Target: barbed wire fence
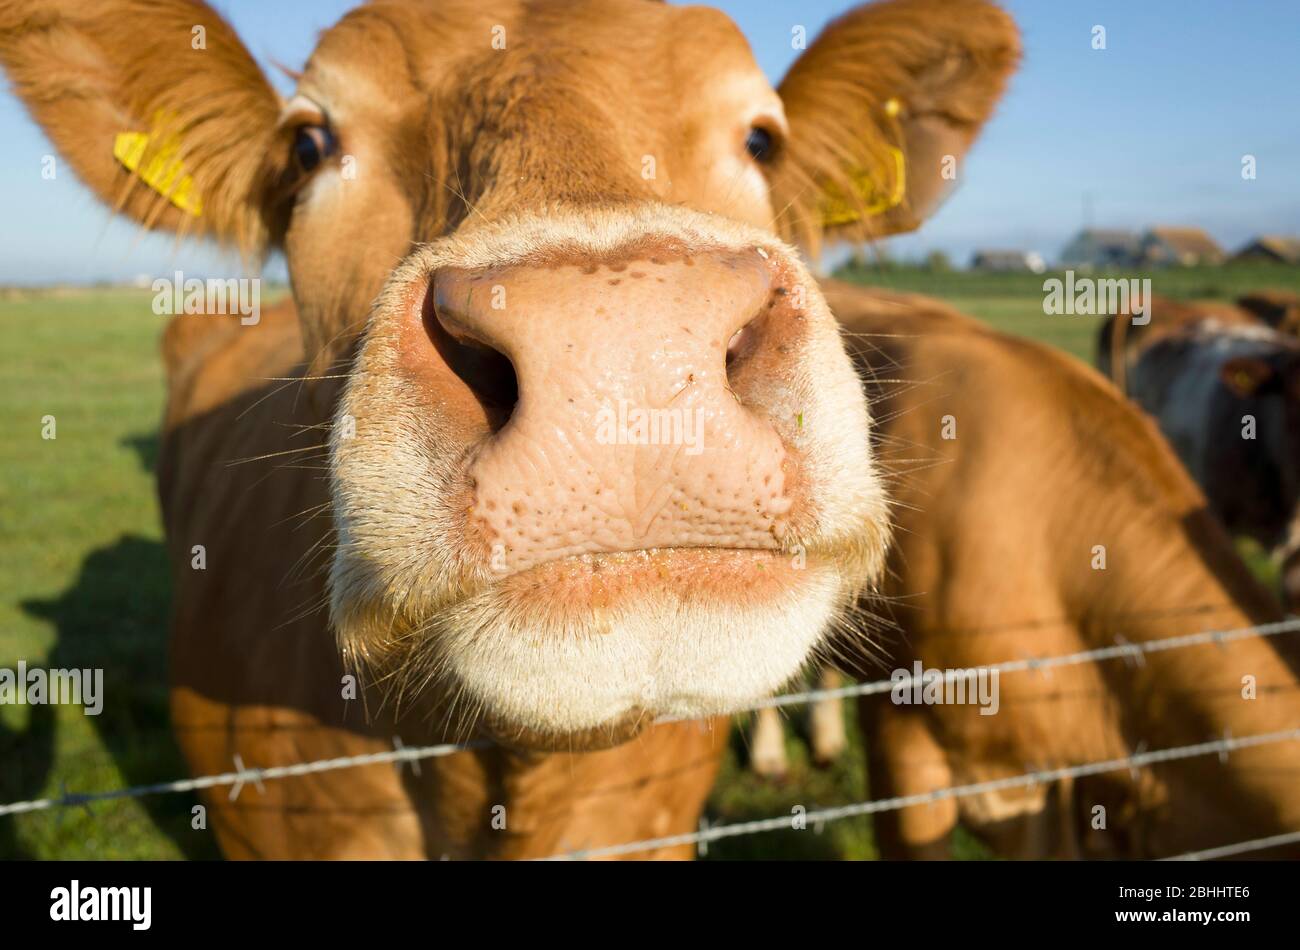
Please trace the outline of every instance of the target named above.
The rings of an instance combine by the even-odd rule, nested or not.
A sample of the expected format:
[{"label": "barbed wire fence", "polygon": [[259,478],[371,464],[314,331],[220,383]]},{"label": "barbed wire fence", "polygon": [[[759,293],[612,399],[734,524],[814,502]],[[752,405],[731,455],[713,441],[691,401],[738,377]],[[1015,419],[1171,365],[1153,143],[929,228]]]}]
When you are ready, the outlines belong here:
[{"label": "barbed wire fence", "polygon": [[[578,860],[622,856],[687,845],[705,848],[709,842],[779,830],[821,825],[845,819],[1063,780],[1124,770],[1134,772],[1146,766],[1216,754],[1223,758],[1233,751],[1300,740],[1300,726],[1295,728],[1239,737],[1226,736],[1206,742],[1132,754],[1102,761],[1029,771],[992,780],[942,788],[923,793],[851,803],[756,820],[701,827],[699,831],[557,854],[543,860]],[[785,694],[756,702],[744,712],[880,694],[925,683],[952,682],[978,674],[1032,672],[1123,658],[1143,663],[1147,655],[1196,646],[1225,644],[1249,638],[1264,638],[1300,631],[1300,617],[1271,623],[1133,642],[1117,637],[1115,645],[1051,656],[1022,658],[964,669],[942,671],[938,677],[911,673],[833,689],[818,689]],[[94,803],[228,787],[233,801],[247,784],[261,791],[265,782],[372,765],[409,764],[418,770],[419,761],[488,748],[493,744],[487,740],[408,747],[395,738],[392,750],[283,765],[250,768],[235,754],[231,772],[88,793],[66,791],[58,796],[0,804],[0,818],[61,808],[88,807]],[[1162,860],[1209,860],[1300,842],[1300,830],[1168,857]],[[660,717],[655,724],[689,721],[686,717]]]},{"label": "barbed wire fence", "polygon": [[728,824],[689,833],[565,853],[546,860],[577,860],[614,857],[677,846],[705,843],[731,837],[826,823],[954,799],[1123,770],[1136,770],[1149,765],[1215,754],[1225,754],[1241,749],[1300,739],[1300,728],[1138,753],[1114,759],[1080,765],[1032,771],[994,780],[942,788],[929,792],[854,803],[746,822]]}]

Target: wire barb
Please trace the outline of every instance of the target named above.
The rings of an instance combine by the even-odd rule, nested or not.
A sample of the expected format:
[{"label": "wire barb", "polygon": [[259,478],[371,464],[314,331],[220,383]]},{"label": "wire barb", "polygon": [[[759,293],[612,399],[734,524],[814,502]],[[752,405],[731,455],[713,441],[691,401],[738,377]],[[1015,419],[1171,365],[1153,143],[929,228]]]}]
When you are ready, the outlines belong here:
[{"label": "wire barb", "polygon": [[46,798],[0,805],[0,817],[77,805],[87,805],[91,802],[143,797],[149,795],[191,792],[203,789],[242,785],[251,781],[261,790],[262,782],[370,765],[439,757],[486,747],[490,743],[475,742],[394,749],[388,751],[256,769],[246,769],[236,755],[236,771],[221,774],[106,791],[71,795],[65,793],[56,798]]}]

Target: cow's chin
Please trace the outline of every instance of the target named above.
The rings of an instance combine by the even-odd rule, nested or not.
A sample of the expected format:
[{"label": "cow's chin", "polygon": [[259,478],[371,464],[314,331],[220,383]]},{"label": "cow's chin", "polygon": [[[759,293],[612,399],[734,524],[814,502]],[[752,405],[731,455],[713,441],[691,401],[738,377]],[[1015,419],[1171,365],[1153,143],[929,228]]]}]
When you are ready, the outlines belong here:
[{"label": "cow's chin", "polygon": [[421,621],[418,636],[403,636],[405,656],[389,656],[398,666],[456,700],[459,721],[471,710],[477,727],[505,745],[534,750],[593,750],[626,741],[661,718],[697,718],[740,711],[783,686],[799,671],[852,593],[836,560],[748,550],[676,549],[572,557],[545,563],[506,577]]}]

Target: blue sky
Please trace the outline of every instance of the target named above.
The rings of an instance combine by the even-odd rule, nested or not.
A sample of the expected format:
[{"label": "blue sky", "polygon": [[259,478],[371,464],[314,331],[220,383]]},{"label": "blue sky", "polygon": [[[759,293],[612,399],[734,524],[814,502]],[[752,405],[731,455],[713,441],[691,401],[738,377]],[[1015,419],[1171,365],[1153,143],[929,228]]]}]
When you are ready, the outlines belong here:
[{"label": "blue sky", "polygon": [[[894,252],[908,257],[938,247],[964,263],[974,247],[1024,247],[1052,257],[1083,221],[1086,200],[1096,226],[1141,228],[1150,224],[1190,224],[1204,227],[1230,250],[1258,233],[1300,233],[1300,1],[1279,0],[1003,0],[1023,29],[1026,56],[1004,102],[963,167],[963,184],[919,233],[893,241]],[[0,95],[0,284],[120,279],[181,269],[197,275],[233,266],[200,245],[183,245],[109,217],[85,188],[64,173],[51,182],[41,178],[41,157],[54,151],[11,94]],[[231,20],[260,61],[301,65],[319,33],[355,3],[350,0],[221,0],[215,5]],[[790,46],[791,25],[804,24],[810,36],[851,4],[845,0],[727,0],[718,4],[742,26],[767,74],[776,82],[797,54]],[[1240,163],[1244,154],[1256,155],[1258,179],[1243,182]],[[1098,23],[1107,29],[1107,50],[1091,49],[1091,30]]]}]

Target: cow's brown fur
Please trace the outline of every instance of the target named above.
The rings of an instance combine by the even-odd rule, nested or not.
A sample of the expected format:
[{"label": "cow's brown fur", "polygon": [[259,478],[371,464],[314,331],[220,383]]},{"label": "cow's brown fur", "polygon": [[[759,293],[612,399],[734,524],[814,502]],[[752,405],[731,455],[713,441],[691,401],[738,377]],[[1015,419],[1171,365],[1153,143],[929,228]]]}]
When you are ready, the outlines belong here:
[{"label": "cow's brown fur", "polygon": [[[813,47],[782,89],[790,108],[767,87],[735,27],[716,11],[622,0],[376,1],[350,14],[324,36],[301,78],[299,92],[324,107],[358,175],[336,188],[337,164],[304,182],[288,158],[300,116],[287,113],[235,36],[205,4],[180,0],[110,0],[94,4],[22,1],[0,7],[0,58],[20,95],[80,175],[106,202],[147,226],[203,235],[240,247],[251,260],[276,247],[286,251],[296,303],[248,329],[207,317],[201,331],[177,319],[164,342],[171,378],[159,480],[176,583],[172,660],[174,727],[195,773],[227,771],[235,754],[252,767],[386,749],[397,734],[410,746],[466,733],[460,697],[428,690],[398,709],[380,703],[384,685],[363,684],[355,701],[342,699],[345,668],[326,626],[322,571],[336,541],[323,444],[345,364],[367,322],[382,319],[400,288],[370,307],[398,263],[425,260],[416,247],[453,233],[474,254],[541,219],[628,221],[650,209],[662,218],[716,215],[718,233],[750,236],[744,226],[817,240],[816,191],[873,169],[881,134],[909,154],[908,194],[888,219],[863,225],[876,232],[914,225],[945,179],[936,157],[962,154],[1014,66],[1018,41],[1011,21],[987,3],[895,0],[852,14]],[[234,856],[529,856],[690,829],[716,769],[722,730],[686,723],[655,727],[617,748],[577,755],[509,752],[498,747],[426,761],[418,775],[381,765],[268,784],[264,795],[210,796],[221,847]],[[111,156],[112,136],[128,130],[175,138],[205,210],[193,220],[135,181]],[[759,170],[743,157],[749,123],[767,126],[779,140],[769,167]],[[861,118],[848,137],[815,111],[842,118],[847,107]],[[889,128],[870,120],[884,96],[898,101]],[[496,26],[505,27],[509,56],[490,45]],[[867,70],[843,60],[854,50],[870,53]],[[191,569],[194,545],[206,549],[206,570]],[[659,158],[657,176],[642,175],[647,152]],[[193,52],[194,27],[206,29],[204,52]],[[835,526],[859,533],[880,528],[874,523]]]},{"label": "cow's brown fur", "polygon": [[[954,669],[1149,640],[1202,630],[1226,630],[1279,619],[1279,607],[1250,576],[1190,479],[1148,419],[1122,400],[1095,372],[1046,346],[1001,335],[930,300],[826,283],[827,298],[856,340],[857,356],[872,377],[879,411],[878,447],[892,483],[897,528],[887,591],[903,634],[891,659],[905,669],[917,657],[929,668]],[[1114,661],[1002,676],[1000,713],[984,718],[975,706],[896,706],[887,695],[863,704],[873,795],[907,794],[1050,767],[1116,758],[1131,753],[1300,726],[1299,641],[1292,635],[1151,654],[1140,667]],[[883,816],[878,826],[886,855],[944,856],[958,812],[1006,854],[1026,856],[1158,856],[1300,828],[1299,744],[1293,742],[1142,770],[1137,780],[1123,771],[1056,785],[914,808]],[[1107,808],[1106,830],[1092,830],[1095,805]],[[1243,699],[1243,676],[1256,678],[1258,699]],[[1105,547],[1105,570],[1093,569],[1097,544]],[[954,440],[941,438],[946,415],[956,424]]]}]

